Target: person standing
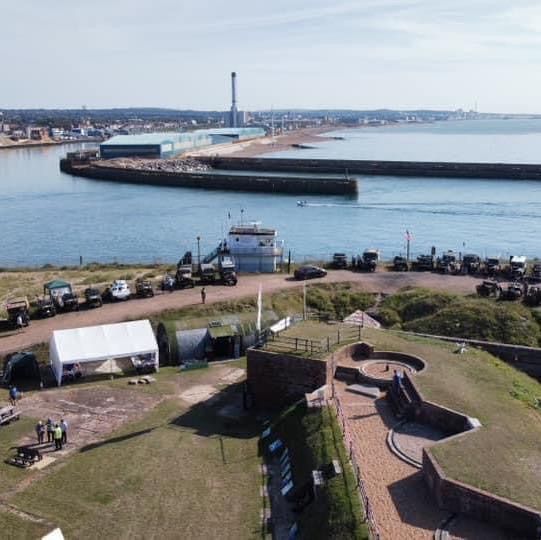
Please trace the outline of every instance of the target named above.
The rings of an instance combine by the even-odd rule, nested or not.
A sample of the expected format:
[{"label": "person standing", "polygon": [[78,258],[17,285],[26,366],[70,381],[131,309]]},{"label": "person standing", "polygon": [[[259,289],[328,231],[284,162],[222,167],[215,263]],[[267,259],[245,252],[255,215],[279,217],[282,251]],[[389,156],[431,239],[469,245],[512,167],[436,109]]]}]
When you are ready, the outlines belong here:
[{"label": "person standing", "polygon": [[17,386],[11,385],[9,389],[9,397],[10,403],[12,406],[16,406],[17,402],[18,394]]},{"label": "person standing", "polygon": [[54,428],[53,434],[55,445],[55,450],[61,450],[62,448],[62,430],[58,423],[57,423]]},{"label": "person standing", "polygon": [[202,304],[205,304],[206,300],[206,291],[204,286],[201,290],[201,296]]},{"label": "person standing", "polygon": [[67,437],[68,423],[63,419],[61,419],[60,426],[62,433],[62,444],[67,444]]},{"label": "person standing", "polygon": [[20,311],[17,315],[16,320],[16,325],[18,330],[21,331],[22,331],[24,323],[22,314]]},{"label": "person standing", "polygon": [[42,444],[44,442],[45,426],[44,426],[42,421],[40,419],[38,423],[36,426],[36,431],[38,442],[38,444]]},{"label": "person standing", "polygon": [[47,441],[48,443],[53,442],[54,437],[53,436],[54,430],[54,426],[52,420],[49,418],[46,423],[47,437]]}]

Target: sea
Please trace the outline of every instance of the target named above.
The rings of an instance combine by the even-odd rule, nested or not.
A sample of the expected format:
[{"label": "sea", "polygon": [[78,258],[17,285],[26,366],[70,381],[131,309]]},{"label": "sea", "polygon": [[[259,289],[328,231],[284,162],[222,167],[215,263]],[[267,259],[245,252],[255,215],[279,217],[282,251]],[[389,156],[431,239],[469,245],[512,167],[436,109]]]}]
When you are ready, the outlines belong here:
[{"label": "sea", "polygon": [[[79,178],[59,172],[59,159],[67,152],[92,145],[71,145],[0,150],[0,267],[56,265],[78,265],[82,256],[83,262],[156,263],[175,263],[187,250],[197,254],[197,240],[199,236],[201,253],[210,252],[227,233],[231,225],[256,220],[264,226],[275,227],[294,261],[329,260],[335,251],[355,256],[367,248],[378,248],[385,259],[405,253],[407,230],[410,236],[412,256],[429,252],[434,245],[438,253],[449,250],[506,258],[514,254],[534,257],[541,254],[541,181],[379,177],[358,177],[359,188],[357,196],[306,195],[304,208],[297,205],[298,196],[133,185]],[[313,147],[266,155],[270,157],[541,163],[541,120],[473,120],[344,129],[329,134],[338,138],[314,143]]]}]

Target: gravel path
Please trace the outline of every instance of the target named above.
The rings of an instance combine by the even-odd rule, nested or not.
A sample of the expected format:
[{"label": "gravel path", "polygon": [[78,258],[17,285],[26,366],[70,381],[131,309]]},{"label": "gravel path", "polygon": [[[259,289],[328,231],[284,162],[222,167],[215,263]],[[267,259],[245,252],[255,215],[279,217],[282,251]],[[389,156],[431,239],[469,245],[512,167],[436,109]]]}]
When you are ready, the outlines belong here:
[{"label": "gravel path", "polygon": [[384,398],[374,400],[346,392],[346,384],[336,380],[335,388],[353,437],[353,450],[360,468],[381,540],[410,539],[432,539],[435,530],[448,513],[439,509],[428,492],[421,471],[397,458],[387,447],[386,439],[389,428],[397,423]]},{"label": "gravel path", "polygon": [[[119,322],[129,319],[136,319],[156,314],[168,309],[177,309],[188,306],[192,306],[200,303],[200,288],[191,289],[160,294],[148,299],[135,299],[128,302],[107,305],[98,309],[61,314],[49,319],[32,321],[31,325],[20,333],[0,336],[0,354],[24,349],[38,343],[47,342],[54,330],[80,327]],[[467,276],[453,276],[412,272],[406,273],[382,271],[370,274],[359,273],[343,270],[329,271],[328,277],[309,281],[311,283],[348,282],[348,281],[361,283],[367,292],[393,293],[405,286],[416,286],[464,294],[468,294],[475,290],[475,285],[480,280]],[[257,294],[259,284],[262,283],[264,295],[284,289],[298,288],[302,284],[281,274],[265,274],[241,276],[236,287],[217,286],[207,287],[207,303],[223,301]]]}]

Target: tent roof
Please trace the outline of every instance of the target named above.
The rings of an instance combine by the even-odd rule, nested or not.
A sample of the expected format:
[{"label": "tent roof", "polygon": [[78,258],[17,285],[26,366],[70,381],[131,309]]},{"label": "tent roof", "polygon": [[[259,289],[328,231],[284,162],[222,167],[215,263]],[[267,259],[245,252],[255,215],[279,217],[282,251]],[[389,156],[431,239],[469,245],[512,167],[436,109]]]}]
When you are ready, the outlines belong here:
[{"label": "tent roof", "polygon": [[238,335],[237,329],[232,325],[222,325],[224,326],[212,327],[208,327],[208,332],[211,338],[214,339],[226,337],[230,337]]},{"label": "tent roof", "polygon": [[115,358],[148,353],[158,351],[158,346],[149,320],[139,320],[121,323],[54,331],[51,340],[51,350],[55,350],[58,360],[64,364],[104,360],[110,358]]},{"label": "tent roof", "polygon": [[68,287],[72,287],[69,283],[62,280],[52,280],[44,285],[45,288],[50,290],[52,289]]}]

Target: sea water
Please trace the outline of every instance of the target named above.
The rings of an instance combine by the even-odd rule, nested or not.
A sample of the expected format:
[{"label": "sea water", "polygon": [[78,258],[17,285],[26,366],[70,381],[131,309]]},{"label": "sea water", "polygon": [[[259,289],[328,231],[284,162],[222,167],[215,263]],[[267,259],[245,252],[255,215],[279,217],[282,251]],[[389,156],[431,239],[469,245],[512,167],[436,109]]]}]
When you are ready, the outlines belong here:
[{"label": "sea water", "polygon": [[[386,259],[405,251],[406,230],[410,231],[412,255],[427,252],[435,245],[438,251],[452,250],[505,257],[516,253],[532,257],[541,254],[541,181],[359,177],[359,194],[353,197],[323,195],[301,197],[309,202],[306,207],[297,207],[299,196],[132,185],[73,177],[59,172],[59,158],[80,146],[41,147],[0,151],[0,266],[41,265],[48,263],[60,265],[77,264],[81,255],[84,262],[176,262],[187,249],[196,254],[198,236],[202,255],[214,248],[232,225],[241,221],[258,220],[266,226],[275,227],[295,260],[329,259],[334,251],[357,254],[369,247],[379,248]],[[352,159],[396,159],[540,163],[541,120],[482,120],[344,130],[332,134],[345,139],[318,142],[315,149],[289,151],[271,156]]]}]

